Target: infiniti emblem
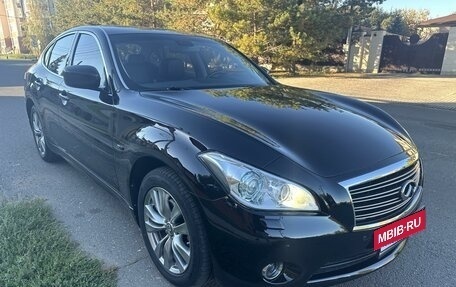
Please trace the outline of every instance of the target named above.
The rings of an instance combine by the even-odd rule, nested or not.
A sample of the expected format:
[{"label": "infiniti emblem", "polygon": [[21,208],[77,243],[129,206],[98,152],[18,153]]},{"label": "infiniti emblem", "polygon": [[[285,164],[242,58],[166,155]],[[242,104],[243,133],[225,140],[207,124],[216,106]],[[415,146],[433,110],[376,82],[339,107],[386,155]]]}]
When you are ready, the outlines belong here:
[{"label": "infiniti emblem", "polygon": [[401,191],[400,189],[400,194],[403,200],[406,200],[412,197],[414,194],[417,188],[417,185],[415,181],[411,180],[407,181],[402,185]]}]

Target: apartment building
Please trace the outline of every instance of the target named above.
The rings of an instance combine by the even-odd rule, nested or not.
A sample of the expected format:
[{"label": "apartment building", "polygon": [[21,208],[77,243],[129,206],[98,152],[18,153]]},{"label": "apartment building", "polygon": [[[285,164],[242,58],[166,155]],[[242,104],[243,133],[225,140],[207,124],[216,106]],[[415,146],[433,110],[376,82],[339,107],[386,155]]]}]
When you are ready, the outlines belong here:
[{"label": "apartment building", "polygon": [[19,53],[24,52],[25,48],[22,41],[23,35],[22,26],[25,20],[25,14],[23,2],[25,2],[21,0],[0,0],[0,53]]},{"label": "apartment building", "polygon": [[24,25],[30,14],[30,9],[32,5],[39,5],[46,8],[42,11],[47,11],[51,16],[55,11],[54,0],[0,0],[0,54],[13,53],[24,53],[28,52],[27,48],[24,44],[23,39],[25,35]]}]

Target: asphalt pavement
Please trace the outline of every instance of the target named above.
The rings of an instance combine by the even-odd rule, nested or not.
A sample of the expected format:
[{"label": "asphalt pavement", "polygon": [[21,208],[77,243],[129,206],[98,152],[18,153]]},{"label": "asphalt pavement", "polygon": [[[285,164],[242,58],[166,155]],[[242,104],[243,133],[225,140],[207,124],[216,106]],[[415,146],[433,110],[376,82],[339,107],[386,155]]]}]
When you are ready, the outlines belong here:
[{"label": "asphalt pavement", "polygon": [[[26,61],[0,61],[0,196],[12,199],[33,198],[37,197],[44,198],[52,206],[56,216],[64,225],[81,249],[104,262],[107,267],[117,267],[119,271],[119,287],[141,286],[152,286],[157,287],[170,286],[160,275],[150,260],[142,240],[139,230],[129,212],[120,201],[100,187],[86,175],[64,162],[51,164],[43,162],[36,151],[27,119],[22,86],[24,72],[31,63]],[[425,177],[425,190],[424,201],[427,207],[427,227],[426,231],[411,238],[402,254],[392,263],[380,270],[357,280],[338,285],[342,287],[367,286],[456,286],[456,138],[456,111],[431,108],[421,104],[401,104],[382,102],[373,103],[393,115],[408,130],[418,146],[424,163]]]}]

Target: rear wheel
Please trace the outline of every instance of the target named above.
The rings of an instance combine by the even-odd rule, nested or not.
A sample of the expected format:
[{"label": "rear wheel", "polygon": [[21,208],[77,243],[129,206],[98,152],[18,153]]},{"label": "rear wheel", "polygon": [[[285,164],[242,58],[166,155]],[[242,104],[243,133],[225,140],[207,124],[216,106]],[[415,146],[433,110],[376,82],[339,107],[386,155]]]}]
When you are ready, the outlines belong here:
[{"label": "rear wheel", "polygon": [[149,254],[162,275],[170,282],[178,286],[202,286],[207,282],[211,272],[211,268],[208,243],[199,206],[182,181],[172,170],[166,167],[162,167],[152,171],[146,175],[141,185],[138,200],[138,215],[140,226]]},{"label": "rear wheel", "polygon": [[59,159],[58,155],[51,151],[47,144],[46,138],[41,119],[35,107],[32,106],[30,114],[30,123],[32,130],[35,142],[38,152],[42,159],[48,162],[53,162]]}]

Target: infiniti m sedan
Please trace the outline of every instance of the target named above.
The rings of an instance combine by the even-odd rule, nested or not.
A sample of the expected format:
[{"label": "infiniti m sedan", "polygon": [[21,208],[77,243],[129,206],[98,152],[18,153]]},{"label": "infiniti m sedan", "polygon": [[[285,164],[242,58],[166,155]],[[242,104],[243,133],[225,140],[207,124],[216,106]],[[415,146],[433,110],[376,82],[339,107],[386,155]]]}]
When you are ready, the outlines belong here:
[{"label": "infiniti m sedan", "polygon": [[176,286],[203,286],[213,277],[226,286],[299,286],[329,284],[352,279],[378,269],[394,260],[404,248],[407,238],[375,251],[373,233],[377,229],[422,209],[421,201],[423,177],[421,161],[416,147],[409,135],[398,122],[378,108],[348,97],[312,90],[294,88],[278,83],[262,68],[227,43],[204,36],[184,34],[171,31],[121,27],[85,26],[71,29],[55,38],[25,75],[26,109],[39,157],[48,162],[63,159],[80,168],[122,201],[136,219],[151,258],[162,275]]}]

